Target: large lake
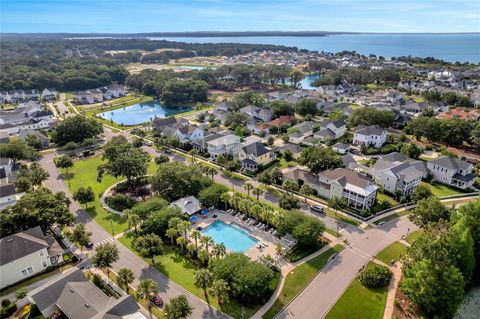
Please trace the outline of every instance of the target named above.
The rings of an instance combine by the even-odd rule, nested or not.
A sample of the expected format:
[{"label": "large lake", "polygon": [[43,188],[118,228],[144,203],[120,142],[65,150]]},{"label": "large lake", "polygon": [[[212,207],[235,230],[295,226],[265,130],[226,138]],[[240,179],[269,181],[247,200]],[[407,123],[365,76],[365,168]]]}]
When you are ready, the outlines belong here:
[{"label": "large lake", "polygon": [[192,108],[188,106],[166,106],[157,101],[151,101],[153,102],[148,102],[136,104],[122,108],[104,112],[96,115],[100,117],[114,122],[121,125],[135,125],[151,121],[155,117],[163,118],[182,113],[192,110]]},{"label": "large lake", "polygon": [[373,54],[387,58],[412,55],[412,56],[425,57],[429,56],[451,62],[480,62],[480,33],[463,33],[459,34],[354,34],[332,35],[321,37],[301,37],[289,36],[267,37],[178,37],[150,38],[193,43],[240,43],[273,44],[297,47],[301,49],[330,52],[337,52],[345,50],[354,50],[364,55]]}]

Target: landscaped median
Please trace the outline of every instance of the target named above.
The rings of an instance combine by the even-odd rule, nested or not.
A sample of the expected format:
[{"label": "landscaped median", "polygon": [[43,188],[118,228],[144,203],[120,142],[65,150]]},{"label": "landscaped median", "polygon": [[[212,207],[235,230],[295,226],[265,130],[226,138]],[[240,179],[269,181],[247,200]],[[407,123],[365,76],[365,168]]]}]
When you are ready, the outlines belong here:
[{"label": "landscaped median", "polygon": [[399,260],[406,253],[407,249],[407,247],[403,244],[397,241],[391,244],[385,248],[379,253],[377,254],[376,258],[382,261],[386,264],[388,265],[390,264],[392,260]]},{"label": "landscaped median", "polygon": [[[105,175],[100,183],[97,180],[97,168],[102,162],[101,156],[91,157],[91,158],[74,161],[74,166],[68,171],[70,178],[64,182],[66,182],[72,194],[81,187],[86,187],[90,186],[93,190],[95,194],[95,200],[89,204],[86,210],[93,219],[107,231],[113,234],[121,233],[127,229],[127,224],[122,217],[116,214],[107,212],[102,206],[100,200],[100,196],[111,186],[117,182],[120,181],[109,175]],[[156,170],[156,165],[152,161],[147,171],[153,174]],[[66,171],[62,169],[62,173],[66,173]]]},{"label": "landscaped median", "polygon": [[273,318],[287,305],[310,283],[326,264],[331,256],[340,252],[344,247],[340,245],[336,245],[318,256],[300,265],[291,271],[287,276],[283,288],[274,304],[261,318],[268,319]]}]

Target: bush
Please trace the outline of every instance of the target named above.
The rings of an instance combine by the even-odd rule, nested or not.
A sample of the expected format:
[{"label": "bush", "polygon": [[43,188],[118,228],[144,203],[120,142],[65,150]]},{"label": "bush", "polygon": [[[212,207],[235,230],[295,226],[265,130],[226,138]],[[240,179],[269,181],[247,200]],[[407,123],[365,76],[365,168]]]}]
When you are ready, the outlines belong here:
[{"label": "bush", "polygon": [[107,201],[108,206],[118,211],[122,211],[126,209],[131,209],[136,203],[136,201],[128,196],[123,194],[116,194],[114,195],[106,198],[106,203]]},{"label": "bush", "polygon": [[202,190],[201,190],[198,196],[198,198],[202,205],[207,208],[210,207],[215,206],[220,202],[221,198],[224,193],[228,192],[228,188],[226,186],[217,184],[214,184]]},{"label": "bush", "polygon": [[15,292],[16,298],[18,299],[22,299],[26,297],[28,291],[26,287],[20,287],[22,288],[18,288]]},{"label": "bush", "polygon": [[391,271],[387,268],[377,264],[369,266],[361,273],[360,277],[360,281],[362,285],[368,288],[378,288],[386,286],[390,281],[392,275]]},{"label": "bush", "polygon": [[0,312],[0,318],[3,319],[9,318],[17,309],[17,307],[15,303],[10,303],[9,305],[5,307],[1,307]]},{"label": "bush", "polygon": [[155,158],[155,162],[158,166],[159,165],[161,164],[169,161],[169,157],[166,155],[160,155]]},{"label": "bush", "polygon": [[300,207],[300,200],[296,197],[289,195],[287,195],[283,194],[278,204],[282,209],[288,210],[295,209],[299,209]]},{"label": "bush", "polygon": [[11,304],[11,301],[8,299],[3,299],[1,303],[2,308],[3,307],[6,307]]}]

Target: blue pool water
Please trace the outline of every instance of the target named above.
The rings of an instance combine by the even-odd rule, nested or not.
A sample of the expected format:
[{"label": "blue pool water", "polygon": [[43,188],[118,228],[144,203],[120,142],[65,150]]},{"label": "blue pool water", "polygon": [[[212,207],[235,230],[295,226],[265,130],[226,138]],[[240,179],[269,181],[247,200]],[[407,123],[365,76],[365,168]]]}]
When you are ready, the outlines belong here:
[{"label": "blue pool water", "polygon": [[247,250],[255,244],[257,240],[249,235],[248,231],[239,226],[225,223],[219,220],[217,220],[201,231],[205,235],[212,237],[213,240],[218,243],[223,243],[227,249],[237,252],[243,252]]},{"label": "blue pool water", "polygon": [[182,113],[192,110],[192,108],[188,106],[168,106],[164,105],[158,101],[153,101],[149,102],[136,104],[122,108],[104,112],[96,115],[107,120],[110,120],[118,124],[129,125],[135,125],[151,121],[155,117],[163,118]]}]

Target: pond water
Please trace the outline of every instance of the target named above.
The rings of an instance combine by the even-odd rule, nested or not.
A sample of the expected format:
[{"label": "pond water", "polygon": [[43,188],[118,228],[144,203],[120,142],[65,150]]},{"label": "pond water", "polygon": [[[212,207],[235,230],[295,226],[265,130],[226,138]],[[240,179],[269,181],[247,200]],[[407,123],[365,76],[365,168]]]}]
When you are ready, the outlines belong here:
[{"label": "pond water", "polygon": [[186,112],[191,110],[194,108],[187,106],[167,106],[158,101],[152,101],[150,102],[140,103],[125,107],[97,114],[97,116],[121,125],[136,125],[151,121],[155,117],[163,118]]},{"label": "pond water", "polygon": [[480,318],[480,288],[474,288],[468,292],[465,296],[463,301],[457,313],[453,319],[475,319]]},{"label": "pond water", "polygon": [[300,82],[300,86],[302,89],[309,90],[315,90],[316,88],[311,85],[313,82],[319,78],[320,78],[320,75],[318,74],[309,74],[301,81]]}]

